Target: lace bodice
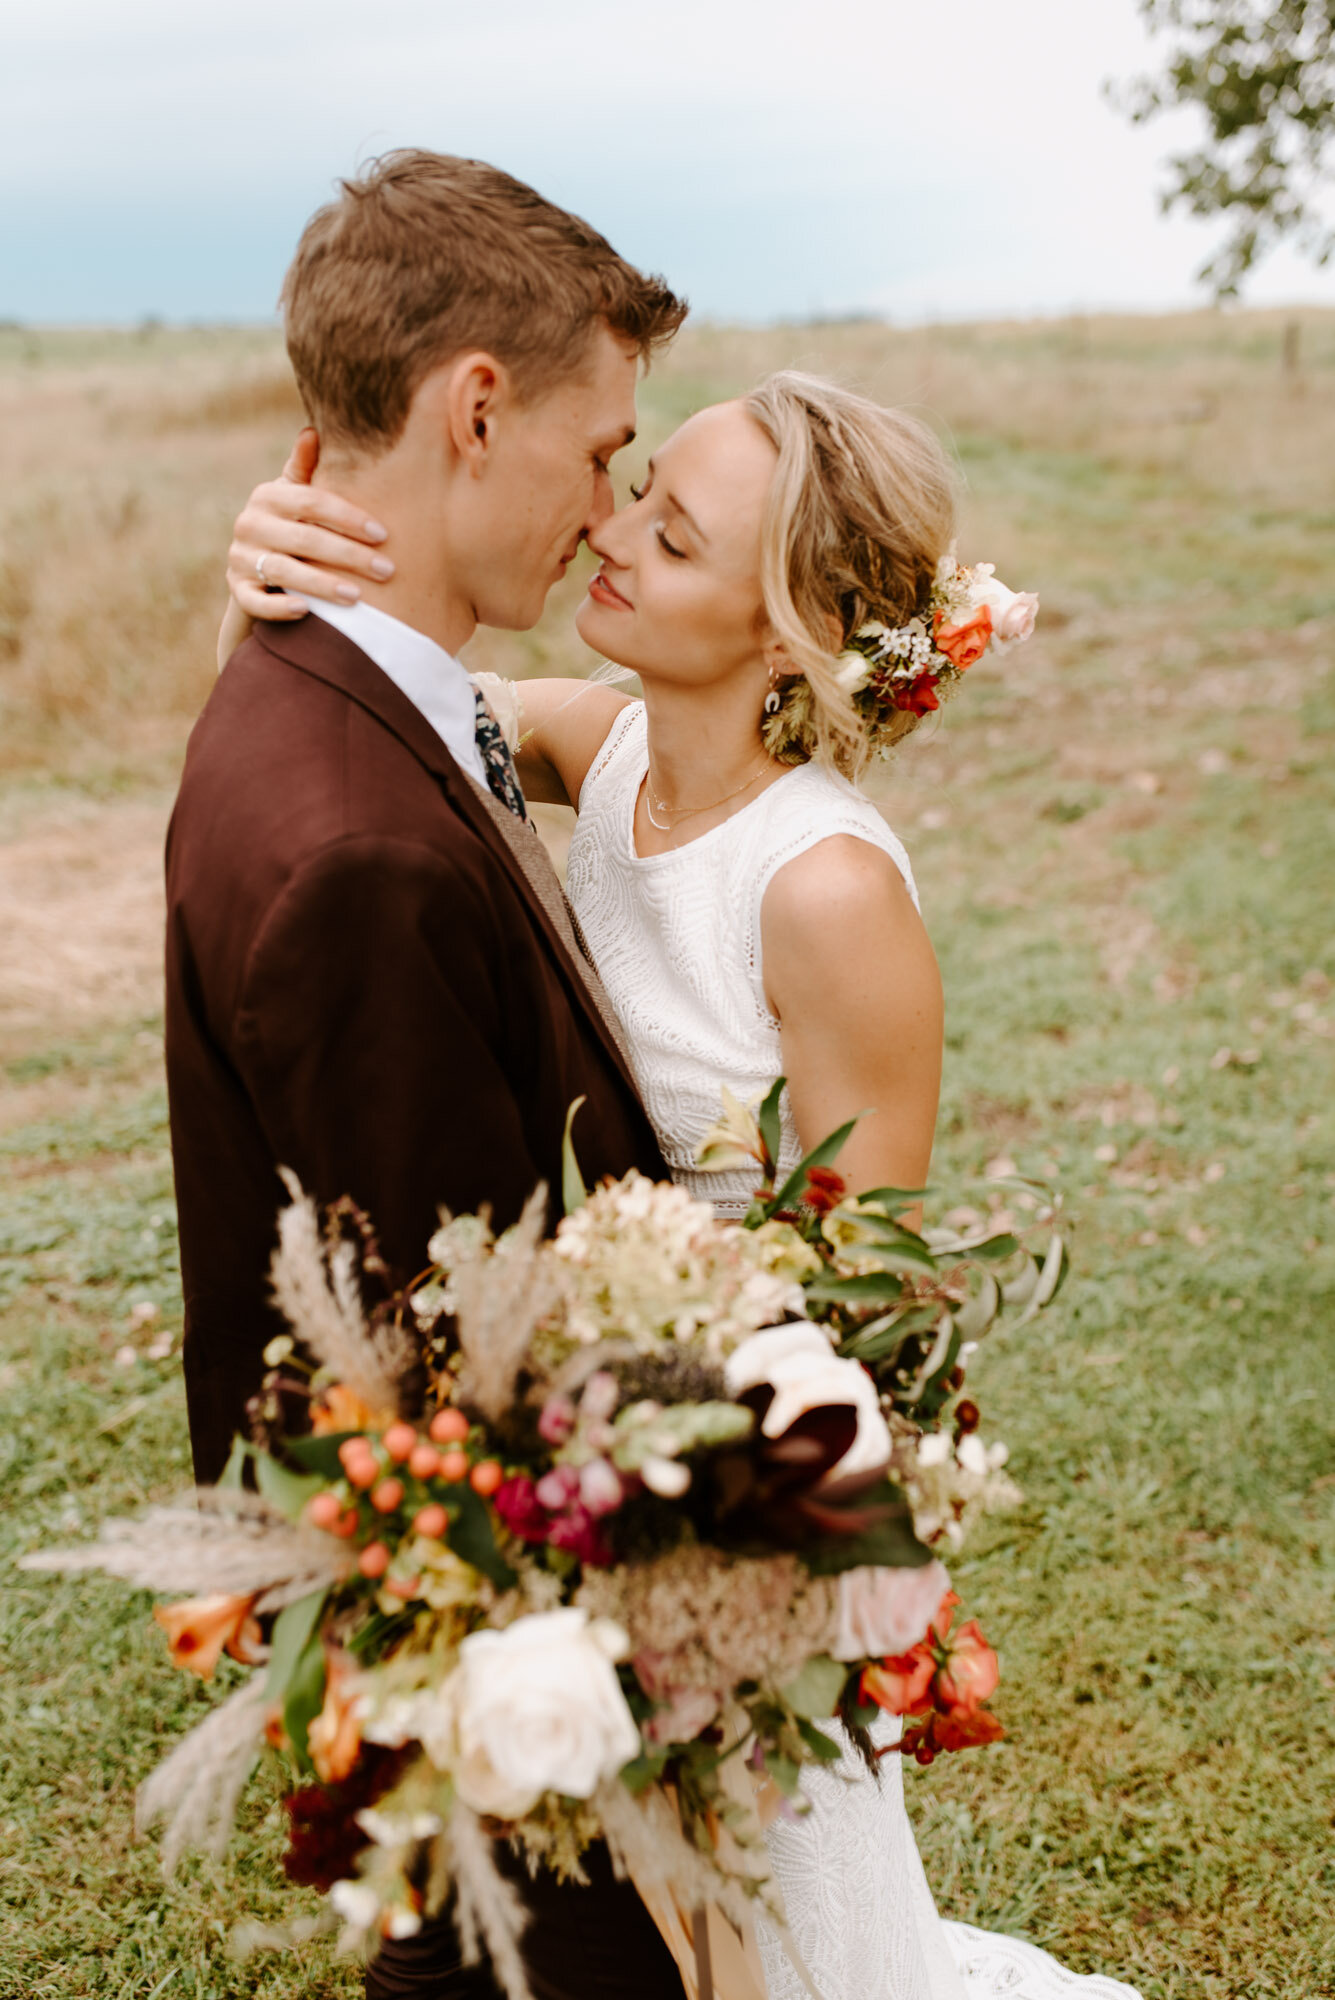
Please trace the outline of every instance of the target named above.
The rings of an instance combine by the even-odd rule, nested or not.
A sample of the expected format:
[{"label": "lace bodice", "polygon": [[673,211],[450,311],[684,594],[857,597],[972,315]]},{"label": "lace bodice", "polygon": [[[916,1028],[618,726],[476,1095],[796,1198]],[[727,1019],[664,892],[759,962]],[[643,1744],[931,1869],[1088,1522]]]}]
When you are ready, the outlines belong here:
[{"label": "lace bodice", "polygon": [[[644,705],[635,702],[618,718],[585,779],[568,864],[567,893],[629,1045],[639,1088],[674,1179],[723,1210],[746,1207],[756,1179],[749,1171],[702,1175],[694,1167],[696,1145],[719,1116],[724,1085],[745,1103],[761,1098],[782,1070],[779,1025],[769,1009],[764,988],[760,917],[765,892],[783,864],[834,834],[851,834],[889,853],[917,902],[908,856],[871,802],[840,776],[814,764],[793,768],[725,822],[676,850],[647,858],[635,854],[633,827],[636,800],[648,766]],[[801,1158],[798,1137],[785,1100],[780,1167],[788,1170]]]}]

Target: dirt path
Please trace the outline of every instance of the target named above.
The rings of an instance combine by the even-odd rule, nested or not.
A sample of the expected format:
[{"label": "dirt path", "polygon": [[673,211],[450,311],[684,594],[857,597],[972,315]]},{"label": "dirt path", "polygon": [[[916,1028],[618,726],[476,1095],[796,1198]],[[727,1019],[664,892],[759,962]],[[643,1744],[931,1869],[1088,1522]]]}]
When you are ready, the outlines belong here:
[{"label": "dirt path", "polygon": [[113,1020],[155,1015],[160,1011],[163,913],[162,851],[171,797],[157,794],[108,802],[66,797],[19,812],[11,805],[0,838],[0,1056],[12,1057]]}]

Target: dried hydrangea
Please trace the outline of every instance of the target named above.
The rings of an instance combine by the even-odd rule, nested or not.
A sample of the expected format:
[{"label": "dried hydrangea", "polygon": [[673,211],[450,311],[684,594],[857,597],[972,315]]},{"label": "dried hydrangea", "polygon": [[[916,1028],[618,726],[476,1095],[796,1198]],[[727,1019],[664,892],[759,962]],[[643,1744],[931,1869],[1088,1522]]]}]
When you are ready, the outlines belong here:
[{"label": "dried hydrangea", "polygon": [[675,1185],[654,1183],[634,1170],[618,1182],[603,1186],[559,1225],[553,1247],[570,1274],[561,1331],[575,1342],[591,1345],[609,1338],[624,1339],[643,1352],[668,1341],[699,1342],[716,1360],[752,1332],[782,1320],[788,1310],[801,1310],[801,1286],[768,1268],[773,1251],[737,1225],[718,1222],[710,1206]]},{"label": "dried hydrangea", "polygon": [[638,1677],[657,1692],[687,1689],[729,1691],[740,1679],[757,1678],[776,1688],[790,1681],[811,1656],[827,1651],[834,1639],[838,1614],[837,1579],[813,1577],[794,1554],[757,1558],[732,1557],[714,1548],[687,1544],[654,1561],[586,1574],[575,1600],[595,1616],[613,1618],[627,1630]]}]

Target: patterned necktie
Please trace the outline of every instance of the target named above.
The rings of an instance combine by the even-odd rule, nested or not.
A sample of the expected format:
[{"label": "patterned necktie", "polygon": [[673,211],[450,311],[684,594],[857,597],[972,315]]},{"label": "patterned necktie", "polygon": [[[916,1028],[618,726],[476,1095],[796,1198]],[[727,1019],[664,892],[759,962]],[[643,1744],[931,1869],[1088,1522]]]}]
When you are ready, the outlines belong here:
[{"label": "patterned necktie", "polygon": [[479,688],[475,691],[476,711],[475,739],[484,764],[488,786],[494,796],[522,821],[527,819],[526,807],[513,758],[500,727]]}]

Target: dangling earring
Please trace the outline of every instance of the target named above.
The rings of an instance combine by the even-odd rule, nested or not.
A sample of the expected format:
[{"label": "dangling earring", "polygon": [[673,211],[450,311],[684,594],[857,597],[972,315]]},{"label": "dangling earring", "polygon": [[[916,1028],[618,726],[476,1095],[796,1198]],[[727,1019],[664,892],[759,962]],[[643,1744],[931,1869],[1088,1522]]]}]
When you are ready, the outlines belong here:
[{"label": "dangling earring", "polygon": [[777,714],[781,706],[782,698],[778,690],[777,681],[778,677],[776,670],[772,665],[769,671],[769,689],[763,702],[763,711],[765,715],[770,716]]}]

